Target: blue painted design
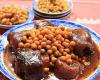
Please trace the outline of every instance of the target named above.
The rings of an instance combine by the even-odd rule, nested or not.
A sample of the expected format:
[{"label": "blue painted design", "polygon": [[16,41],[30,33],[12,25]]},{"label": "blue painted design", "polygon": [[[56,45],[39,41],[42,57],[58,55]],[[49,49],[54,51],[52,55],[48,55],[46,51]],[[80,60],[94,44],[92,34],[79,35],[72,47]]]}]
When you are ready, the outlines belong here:
[{"label": "blue painted design", "polygon": [[[1,58],[4,51],[4,49],[7,44],[7,37],[8,33],[13,32],[19,32],[17,31],[28,29],[33,28],[34,24],[34,22],[30,21],[30,23],[22,24],[24,25],[19,25],[13,28],[12,28],[3,34],[1,38],[0,39],[0,71],[6,76],[10,79],[12,80],[16,80],[14,76],[9,72],[6,70],[3,64],[2,58]],[[75,23],[63,20],[52,19],[51,21],[49,18],[48,22],[49,21],[58,26],[62,24],[63,25],[67,26],[74,29],[79,28],[85,29],[85,30],[89,31],[92,37],[96,42],[98,45],[100,42],[100,35],[97,34],[97,33],[90,29],[82,25]],[[100,75],[100,67],[99,67],[94,74],[94,75],[89,77],[88,80],[94,80],[96,76]]]}]

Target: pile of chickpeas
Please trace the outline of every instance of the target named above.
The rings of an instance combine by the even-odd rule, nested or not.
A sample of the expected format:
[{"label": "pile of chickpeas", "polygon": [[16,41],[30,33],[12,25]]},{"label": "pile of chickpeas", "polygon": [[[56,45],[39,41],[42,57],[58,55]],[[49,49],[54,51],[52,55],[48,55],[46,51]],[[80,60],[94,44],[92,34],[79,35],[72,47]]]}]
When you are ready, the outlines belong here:
[{"label": "pile of chickpeas", "polygon": [[[76,45],[76,42],[70,39],[72,34],[72,30],[68,29],[64,28],[66,27],[60,26],[62,27],[52,27],[44,28],[44,27],[37,29],[34,28],[31,30],[26,31],[26,33],[23,37],[22,35],[21,41],[18,43],[18,47],[21,48],[30,48],[34,50],[40,50],[41,54],[43,55],[48,54],[50,59],[50,62],[51,66],[55,66],[54,65],[57,60],[60,60],[67,63],[68,64],[72,64],[73,62],[73,60],[80,60],[81,62],[81,58],[77,58],[79,57],[73,53],[73,49]],[[44,71],[49,71],[49,68],[47,67],[48,68],[44,68]],[[85,62],[85,57],[84,60]]]},{"label": "pile of chickpeas", "polygon": [[38,9],[42,10],[41,11],[49,13],[49,12],[54,13],[66,11],[69,7],[67,2],[65,1],[67,0],[39,0],[38,4],[37,5]]},{"label": "pile of chickpeas", "polygon": [[24,22],[28,19],[28,11],[24,9],[23,9],[20,7],[16,5],[6,5],[1,8],[0,9],[0,24],[7,25],[11,25],[20,24]]}]

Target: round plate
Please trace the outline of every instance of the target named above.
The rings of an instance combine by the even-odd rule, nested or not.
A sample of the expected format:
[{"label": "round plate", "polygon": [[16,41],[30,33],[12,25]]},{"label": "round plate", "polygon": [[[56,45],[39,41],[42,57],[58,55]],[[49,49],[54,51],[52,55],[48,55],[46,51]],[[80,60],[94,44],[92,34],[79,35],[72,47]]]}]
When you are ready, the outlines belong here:
[{"label": "round plate", "polygon": [[37,8],[37,2],[38,4],[39,0],[33,0],[32,3],[32,7],[34,12],[36,16],[43,18],[50,19],[56,19],[61,18],[66,16],[70,16],[69,15],[72,11],[73,6],[72,1],[73,0],[66,0],[66,4],[67,2],[69,6],[68,10],[62,12],[56,13],[50,13],[44,12],[40,10]]},{"label": "round plate", "polygon": [[[34,22],[31,22],[29,23],[15,27],[11,29],[4,33],[0,39],[0,71],[6,76],[10,79],[12,80],[16,80],[15,76],[9,72],[5,66],[4,67],[3,60],[3,56],[4,50],[7,44],[8,44],[7,39],[7,37],[8,33],[13,32],[17,32],[23,30],[25,30],[33,28],[34,24]],[[64,25],[68,27],[76,29],[77,28],[81,28],[86,30],[89,31],[93,39],[98,45],[99,47],[100,39],[100,35],[97,34],[97,33],[90,29],[82,25],[75,23],[63,20],[51,19],[53,20],[47,20],[54,24],[58,26],[60,25]],[[95,72],[90,75],[86,80],[95,80],[95,77],[100,75],[100,66],[98,66],[98,67],[95,71]],[[51,79],[54,80],[56,79]]]}]

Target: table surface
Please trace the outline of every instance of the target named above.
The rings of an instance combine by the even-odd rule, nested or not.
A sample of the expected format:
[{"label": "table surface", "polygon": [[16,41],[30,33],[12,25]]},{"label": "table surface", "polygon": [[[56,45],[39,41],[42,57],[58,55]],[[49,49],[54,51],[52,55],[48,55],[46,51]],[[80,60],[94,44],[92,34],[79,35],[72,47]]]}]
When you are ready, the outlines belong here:
[{"label": "table surface", "polygon": [[[65,20],[73,21],[79,23],[80,23],[92,29],[98,33],[99,35],[100,33],[100,27],[99,29],[100,23],[100,0],[73,0],[73,9],[71,15],[68,17],[62,18]],[[30,7],[31,10],[32,0],[0,0],[0,6],[2,6],[6,4],[15,4],[22,5]],[[1,73],[0,74],[0,80],[10,80],[8,79]],[[0,35],[1,35],[6,31],[8,30],[0,28]],[[97,79],[94,80],[100,80],[100,76],[98,76]]]}]

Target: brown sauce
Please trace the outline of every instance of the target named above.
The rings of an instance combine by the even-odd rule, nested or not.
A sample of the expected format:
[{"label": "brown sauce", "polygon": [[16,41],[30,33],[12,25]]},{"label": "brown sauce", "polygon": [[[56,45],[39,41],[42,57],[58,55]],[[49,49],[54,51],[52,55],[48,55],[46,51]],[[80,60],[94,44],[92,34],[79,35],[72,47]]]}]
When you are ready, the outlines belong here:
[{"label": "brown sauce", "polygon": [[[79,75],[78,79],[76,80],[83,80],[90,76],[97,68],[100,63],[100,52],[98,47],[94,42],[94,54],[92,54],[90,58],[89,59],[89,60],[91,63],[89,66],[84,69],[83,74]],[[3,56],[4,64],[8,71],[12,73],[17,79],[19,77],[10,69],[13,68],[8,65],[11,63],[7,63],[9,62],[7,61],[12,62],[12,58],[10,54],[9,56],[9,51],[7,50],[7,46],[5,52]]]}]

